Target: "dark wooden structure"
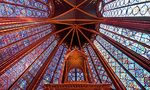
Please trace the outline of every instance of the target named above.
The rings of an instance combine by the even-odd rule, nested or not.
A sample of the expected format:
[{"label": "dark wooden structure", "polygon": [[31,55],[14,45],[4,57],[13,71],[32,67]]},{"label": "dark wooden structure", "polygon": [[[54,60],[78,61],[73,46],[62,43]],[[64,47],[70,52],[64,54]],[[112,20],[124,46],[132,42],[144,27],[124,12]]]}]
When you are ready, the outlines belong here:
[{"label": "dark wooden structure", "polygon": [[112,90],[111,87],[111,85],[107,84],[87,84],[79,83],[75,84],[71,83],[73,84],[53,84],[45,85],[44,89],[45,87],[45,90]]},{"label": "dark wooden structure", "polygon": [[[62,83],[60,84],[50,84],[44,85],[44,89],[47,90],[112,90],[111,85],[112,84],[96,84],[90,83],[90,78],[88,73],[87,72],[87,57],[85,53],[75,48],[75,49],[71,51],[69,50],[65,57],[65,63],[63,75],[62,77],[63,77]],[[84,80],[80,81],[69,81],[68,78],[69,71],[72,69],[79,69],[83,72],[84,76]]]}]

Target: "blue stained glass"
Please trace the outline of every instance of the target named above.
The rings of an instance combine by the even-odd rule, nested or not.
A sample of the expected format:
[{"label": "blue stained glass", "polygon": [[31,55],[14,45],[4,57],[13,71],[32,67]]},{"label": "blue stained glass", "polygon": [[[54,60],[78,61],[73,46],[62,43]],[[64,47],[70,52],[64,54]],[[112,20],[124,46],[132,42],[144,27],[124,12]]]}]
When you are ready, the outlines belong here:
[{"label": "blue stained glass", "polygon": [[30,4],[29,0],[25,0],[25,5],[30,5]]},{"label": "blue stained glass", "polygon": [[21,89],[22,88],[26,88],[25,87],[27,83],[25,80],[22,80],[20,84]]},{"label": "blue stained glass", "polygon": [[[88,60],[90,64],[90,69],[93,70],[92,74],[93,72],[93,76],[96,80],[96,83],[100,83],[100,81],[98,81],[99,79],[97,76],[97,75],[94,68],[93,67],[95,66],[99,76],[103,84],[104,83],[111,83],[111,81],[105,71],[102,64],[101,63],[98,58],[96,54],[92,48],[92,47],[88,45],[86,50],[86,48],[84,48],[84,49],[88,57],[89,56],[91,55],[92,56],[88,58]],[[93,64],[91,60],[93,59]],[[103,77],[107,77],[107,79],[105,78]],[[88,49],[89,53],[87,51]]]},{"label": "blue stained glass", "polygon": [[15,13],[17,16],[21,14],[19,7],[16,7],[15,9]]},{"label": "blue stained glass", "polygon": [[[1,63],[8,59],[12,56],[16,54],[20,51],[24,49],[28,46],[33,43],[39,39],[43,37],[52,31],[51,29],[48,29],[52,26],[49,24],[45,25],[44,25],[34,28],[25,30],[14,32],[6,33],[2,34],[0,41],[2,42],[2,45],[0,47],[1,48],[0,53],[0,57],[1,55],[0,61]],[[28,37],[27,38],[28,34],[32,35],[34,34],[36,35]],[[10,45],[6,47],[8,48],[2,48],[7,45],[8,45]],[[33,30],[32,31],[32,34],[31,33],[31,32],[27,32],[30,31]],[[19,40],[22,39],[21,41],[16,41]],[[14,44],[10,44],[12,43],[14,42]],[[41,28],[43,29],[38,29]],[[44,32],[41,32],[42,31]],[[41,33],[38,33],[39,32]]]},{"label": "blue stained glass", "polygon": [[27,16],[32,16],[32,12],[31,9],[26,9],[27,13]]},{"label": "blue stained glass", "polygon": [[[136,1],[131,3],[131,1],[127,0],[117,0],[112,2],[111,2],[105,5],[103,9],[104,10],[102,10],[99,12],[103,14],[103,17],[141,17],[146,16],[146,17],[150,16],[150,15],[149,11],[148,11],[150,7],[149,6],[150,3],[144,0],[134,0]],[[105,12],[100,12],[103,11]]]},{"label": "blue stained glass", "polygon": [[8,0],[5,1],[10,3],[11,4],[4,3],[0,3],[0,17],[48,17],[49,13],[48,8],[49,7],[44,4],[38,2],[34,0],[20,0],[14,1],[16,0],[12,1],[13,0],[9,1],[11,0],[6,1]]},{"label": "blue stained glass", "polygon": [[3,17],[1,16],[6,16],[7,12],[6,14],[5,8],[5,4],[1,3],[0,4],[0,16]]},{"label": "blue stained glass", "polygon": [[75,74],[75,69],[74,69],[70,70],[70,72],[68,74],[68,81],[75,81],[75,77],[76,79]]},{"label": "blue stained glass", "polygon": [[[149,34],[141,33],[143,32],[138,32],[123,28],[109,25],[101,24],[100,27],[99,31],[105,35],[120,43],[126,47],[130,49],[144,57],[148,59],[150,58],[147,56],[147,52],[149,51],[149,48],[144,46],[140,43],[138,43],[134,41],[133,40],[135,40],[139,42],[141,42],[145,44],[149,45],[149,43],[146,43],[150,41],[150,37],[148,37]],[[115,30],[120,29],[121,33],[122,31],[121,35]],[[147,35],[147,36],[146,38],[142,37],[143,34]],[[130,33],[132,35],[127,34],[126,32]],[[142,39],[146,40],[143,42]],[[130,39],[128,39],[129,37]],[[131,38],[132,40],[130,40]],[[114,28],[111,28],[112,27]],[[121,36],[122,35],[124,36]]]},{"label": "blue stained glass", "polygon": [[7,15],[11,16],[13,13],[13,11],[15,7],[10,5],[6,5],[5,7],[7,12]]},{"label": "blue stained glass", "polygon": [[[44,75],[43,76],[42,80],[40,82],[39,86],[36,88],[43,88],[44,83],[45,84],[49,84],[53,76],[54,78],[53,83],[59,83],[59,80],[61,77],[60,74],[54,73],[55,70],[59,70],[57,66],[57,68],[56,67],[57,62],[58,64],[59,58],[61,58],[60,61],[60,62],[58,66],[62,66],[60,64],[63,63],[64,59],[63,58],[67,50],[67,49],[62,50],[64,49],[62,48],[66,48],[64,44],[63,44],[59,46],[59,48],[53,58],[51,63],[49,65]],[[58,78],[57,78],[59,74],[60,77]],[[63,53],[61,57],[61,55],[62,51]]]},{"label": "blue stained glass", "polygon": [[[139,82],[140,83],[147,89],[149,89],[149,85],[148,87],[147,84],[144,78],[148,78],[150,75],[150,73],[148,72],[140,66],[135,62],[120,51],[112,45],[105,40],[99,36],[97,36],[96,39],[97,41],[94,41],[94,43],[99,50],[105,58],[105,59],[109,64],[112,67],[117,66],[114,64],[112,64],[109,60],[108,62],[108,58],[113,58],[110,60],[113,60],[114,57],[116,59],[116,61],[114,59],[113,63],[114,62],[117,64],[116,62],[117,61],[124,66],[121,67],[125,67],[129,72],[130,73],[136,78]],[[122,71],[118,71],[120,70],[118,69],[117,68],[119,68],[120,67],[114,68],[112,68],[123,83],[126,87],[127,85],[127,89],[138,88],[139,88],[139,85],[138,87],[136,83],[127,73],[126,77],[128,77],[126,80],[125,76],[122,76],[125,75],[120,73],[125,73],[124,72],[124,70],[122,69],[120,69]],[[124,78],[126,81],[128,82],[124,82]],[[106,57],[106,55],[108,56],[109,54],[109,57]],[[97,42],[98,40],[100,42]],[[107,47],[110,46],[112,47]],[[111,56],[115,56],[113,57]],[[114,69],[116,69],[115,71]],[[122,75],[118,75],[120,74]],[[115,52],[117,53],[114,53]]]},{"label": "blue stained glass", "polygon": [[18,2],[16,3],[23,5],[24,4],[24,0],[18,0]]},{"label": "blue stained glass", "polygon": [[134,67],[134,64],[130,64],[129,67],[129,69],[134,69],[135,65]]},{"label": "blue stained glass", "polygon": [[36,15],[41,16],[41,13],[39,12],[36,13],[38,14]]}]

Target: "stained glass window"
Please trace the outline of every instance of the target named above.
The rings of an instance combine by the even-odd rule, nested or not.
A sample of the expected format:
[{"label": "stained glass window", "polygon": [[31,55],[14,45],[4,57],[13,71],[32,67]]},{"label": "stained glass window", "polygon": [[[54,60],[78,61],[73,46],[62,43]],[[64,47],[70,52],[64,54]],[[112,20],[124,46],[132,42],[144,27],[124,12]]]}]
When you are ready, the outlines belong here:
[{"label": "stained glass window", "polygon": [[[100,24],[100,28],[99,31],[105,35],[120,43],[126,47],[130,49],[144,57],[150,60],[150,54],[149,56],[150,50],[150,48],[147,47],[150,45],[150,34],[142,33],[143,32],[138,32],[133,30],[122,28],[115,26],[108,25],[102,24]],[[148,46],[144,46],[140,43],[143,43],[147,45]]]},{"label": "stained glass window", "polygon": [[[14,82],[14,81],[18,79],[20,75],[24,73],[27,68],[31,66],[34,62],[36,62],[39,56],[41,56],[45,49],[47,48],[54,37],[52,38],[50,38],[48,39],[40,45],[31,51],[26,54],[28,55],[26,55],[22,58],[13,66],[0,76],[0,80],[1,86],[0,88],[4,89],[8,89]],[[27,82],[25,80],[23,83],[26,85],[25,83]]]},{"label": "stained glass window", "polygon": [[102,0],[105,2],[103,3],[108,3],[114,0]]},{"label": "stained glass window", "polygon": [[102,9],[102,2],[99,3],[98,11],[101,11]]},{"label": "stained glass window", "polygon": [[[108,24],[102,21],[99,25],[99,32],[102,36],[106,36],[105,38],[98,35],[94,41],[94,44],[105,59],[111,67],[115,73],[127,89],[146,89],[146,90],[150,89],[150,82],[149,84],[150,73],[137,62],[132,58],[127,55],[116,46],[109,41],[111,40],[123,47],[138,55],[145,60],[148,61],[150,60],[150,47],[149,49],[150,43],[150,34],[146,32],[142,32],[144,31],[148,31],[149,30],[144,30],[142,31],[140,28],[134,28],[131,29],[130,24],[129,26],[130,28],[126,28],[120,24],[120,25],[115,24],[113,25],[110,23]],[[132,20],[127,17],[132,17],[136,19],[137,17],[141,18],[142,24],[145,20],[143,19],[150,16],[149,9],[150,9],[149,4],[150,4],[149,0],[115,0],[108,3],[104,3],[103,6],[102,10],[98,12],[101,13],[103,17],[109,17],[111,20],[111,16],[114,21],[117,19],[113,19],[113,17],[120,19],[120,22],[130,22],[132,25],[132,22],[136,23],[136,20]],[[104,39],[109,38],[110,40],[106,40]]]},{"label": "stained glass window", "polygon": [[46,5],[48,3],[47,0],[41,0],[41,2],[39,2],[35,0],[3,0],[1,1],[0,2],[0,9],[1,7],[0,12],[0,17],[47,17],[51,14],[48,12],[49,7]]},{"label": "stained glass window", "polygon": [[[9,29],[7,29],[3,27],[5,30],[1,35],[0,38],[1,42],[0,40],[0,48],[1,48],[7,45],[15,42],[25,38],[29,36],[34,35],[37,33],[48,30],[50,34],[51,30],[52,32],[51,28],[51,24],[46,24],[48,25],[42,25],[38,27],[30,27],[23,29],[19,29],[19,31],[17,27],[17,30],[14,30],[10,32],[6,32],[8,30],[9,31]],[[31,25],[33,24],[28,24]]]},{"label": "stained glass window", "polygon": [[103,9],[103,17],[143,17],[143,16],[145,17],[149,17],[150,15],[149,8],[150,10],[150,4],[149,0],[117,0],[113,1],[105,5]]},{"label": "stained glass window", "polygon": [[[44,62],[49,59],[47,59],[48,57],[49,56],[56,45],[57,44],[57,40],[53,41],[55,39],[53,38],[52,38],[48,41],[51,43],[46,49],[40,56],[41,57],[38,57],[36,61],[28,68],[28,72],[27,70],[24,75],[20,78],[18,78],[20,79],[16,81],[14,86],[11,88],[16,89],[21,88],[22,89],[26,89],[27,87],[31,82],[33,78],[34,78],[38,71],[44,63]],[[26,82],[25,84],[23,83]]]},{"label": "stained glass window", "polygon": [[5,60],[10,58],[13,54],[14,55],[27,47],[41,38],[45,36],[50,33],[51,33],[52,29],[51,28],[51,24],[46,24],[48,25],[43,25],[38,27],[23,29],[25,30],[20,29],[22,30],[15,30],[17,31],[13,30],[12,32],[4,33],[3,31],[3,33],[0,37],[0,61],[1,63],[5,61]]},{"label": "stained glass window", "polygon": [[61,81],[63,74],[62,76],[64,67],[64,61],[65,55],[67,51],[67,50],[66,46],[64,46],[62,54],[58,63],[58,65],[54,74],[54,75],[53,83],[61,83]]},{"label": "stained glass window", "polygon": [[112,83],[104,68],[97,56],[93,49],[89,44],[85,49],[84,47],[84,49],[86,53],[88,57],[89,55],[88,62],[90,64],[90,68],[92,71],[93,76],[96,83]]},{"label": "stained glass window", "polygon": [[[93,83],[100,83],[99,76],[98,78],[98,73],[96,72],[96,68],[94,67],[94,63],[92,62],[91,57],[88,57],[89,70],[90,69],[92,73],[91,77],[93,78],[91,78]],[[89,55],[88,49],[85,47],[84,49],[87,55]]]},{"label": "stained glass window", "polygon": [[[37,90],[42,89],[43,89],[44,84],[55,83],[60,83],[59,79],[60,81],[62,77],[61,74],[63,73],[61,73],[63,69],[64,57],[64,56],[66,53],[67,49],[65,45],[66,44],[63,44],[59,46],[59,48],[53,58],[46,71],[42,78],[42,81],[41,79],[39,86],[38,84]],[[58,64],[60,65],[57,65]]]},{"label": "stained glass window", "polygon": [[[140,89],[140,85],[142,85],[143,86],[147,89],[149,88],[149,82],[147,82],[150,76],[150,73],[143,68],[133,60],[127,56],[123,53],[110,43],[105,40],[99,36],[97,36],[96,40],[94,42],[95,45],[98,49],[103,55],[105,59],[112,68],[116,74],[121,80],[123,84],[124,84],[126,88],[131,89]],[[139,86],[137,83],[141,83],[140,84]]]},{"label": "stained glass window", "polygon": [[77,68],[73,68],[75,69],[71,69],[68,74],[68,81],[84,81],[84,75],[83,71]]}]

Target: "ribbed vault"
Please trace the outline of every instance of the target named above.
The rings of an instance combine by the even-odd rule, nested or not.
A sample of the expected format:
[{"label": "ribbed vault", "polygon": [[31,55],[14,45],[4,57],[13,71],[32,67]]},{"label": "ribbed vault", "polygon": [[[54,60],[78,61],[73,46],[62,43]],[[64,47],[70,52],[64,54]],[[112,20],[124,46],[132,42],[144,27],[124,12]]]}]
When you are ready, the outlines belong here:
[{"label": "ribbed vault", "polygon": [[[96,11],[97,1],[95,0],[66,0],[58,1],[56,0],[55,3],[56,8],[55,9],[55,16],[48,20],[51,22],[55,24],[56,26],[56,30],[62,32],[58,34],[61,38],[62,38],[66,36],[66,39],[64,41],[69,47],[70,48],[77,46],[78,47],[81,49],[85,42],[86,44],[87,40],[86,38],[91,39],[93,36],[94,38],[94,33],[91,33],[92,30],[96,31],[95,25],[96,26],[100,20],[96,15]],[[85,36],[85,37],[82,35],[83,33]],[[60,13],[60,9],[61,7],[61,11]],[[69,34],[67,33],[70,32]],[[65,9],[64,7],[65,5]],[[58,6],[60,7],[57,7]]]}]

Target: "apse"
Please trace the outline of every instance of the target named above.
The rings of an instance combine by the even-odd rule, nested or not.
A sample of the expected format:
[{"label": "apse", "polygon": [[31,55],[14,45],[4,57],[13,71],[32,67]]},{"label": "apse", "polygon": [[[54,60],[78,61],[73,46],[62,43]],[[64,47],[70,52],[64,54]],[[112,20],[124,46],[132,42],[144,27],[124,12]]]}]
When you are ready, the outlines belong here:
[{"label": "apse", "polygon": [[150,90],[150,0],[0,0],[0,90],[71,90],[140,90]]}]

